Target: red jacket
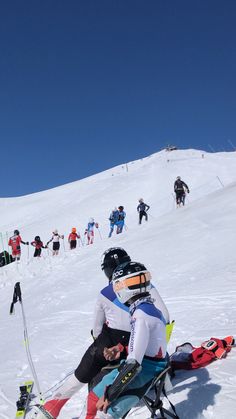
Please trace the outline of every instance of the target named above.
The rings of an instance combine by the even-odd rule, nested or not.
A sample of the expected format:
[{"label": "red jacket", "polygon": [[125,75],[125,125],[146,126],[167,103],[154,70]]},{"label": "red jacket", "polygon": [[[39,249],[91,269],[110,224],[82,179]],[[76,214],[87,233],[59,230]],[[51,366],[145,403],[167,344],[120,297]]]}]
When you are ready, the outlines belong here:
[{"label": "red jacket", "polygon": [[35,247],[36,249],[45,248],[45,246],[44,246],[42,241],[34,241],[30,243],[32,244],[31,245]]},{"label": "red jacket", "polygon": [[73,241],[77,239],[78,238],[79,240],[80,237],[81,236],[76,233],[72,233],[74,232],[70,233],[69,238],[68,236],[68,240],[69,242],[73,240]]},{"label": "red jacket", "polygon": [[21,252],[20,244],[22,241],[21,236],[19,235],[16,235],[12,236],[9,240],[8,245],[12,247],[12,253],[15,254],[20,254]]},{"label": "red jacket", "polygon": [[214,360],[224,358],[231,349],[231,345],[235,344],[233,336],[228,336],[223,339],[214,338],[213,336],[210,340],[202,343],[200,347],[195,347],[190,343],[186,343],[177,347],[175,352],[170,356],[171,365],[174,370],[179,369],[195,369],[206,366]]}]

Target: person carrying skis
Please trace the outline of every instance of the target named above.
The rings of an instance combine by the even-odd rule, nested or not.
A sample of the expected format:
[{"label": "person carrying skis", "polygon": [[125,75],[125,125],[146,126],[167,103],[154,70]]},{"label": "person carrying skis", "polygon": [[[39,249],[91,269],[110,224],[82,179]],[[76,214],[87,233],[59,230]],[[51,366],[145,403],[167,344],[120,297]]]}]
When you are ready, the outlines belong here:
[{"label": "person carrying skis", "polygon": [[[114,271],[112,277],[113,289],[120,303],[124,304],[129,308],[131,329],[131,333],[128,348],[128,354],[126,360],[121,363],[120,367],[113,370],[102,379],[102,381],[95,386],[88,396],[88,405],[94,406],[96,400],[96,407],[101,413],[96,416],[96,410],[90,411],[85,419],[100,418],[109,419],[114,418],[118,419],[124,417],[129,410],[135,406],[144,395],[151,384],[154,377],[158,375],[166,368],[168,361],[167,355],[166,330],[166,323],[162,311],[156,308],[150,294],[151,285],[150,282],[151,277],[150,273],[143,264],[135,262],[127,262],[118,266]],[[104,349],[104,357],[111,361],[117,360],[121,358],[126,349],[123,345],[119,344],[118,345]]]},{"label": "person carrying skis", "polygon": [[110,224],[110,230],[108,238],[109,237],[110,238],[111,237],[115,226],[118,220],[119,216],[119,212],[116,206],[112,211],[109,218]]},{"label": "person carrying skis", "polygon": [[177,176],[176,180],[174,184],[174,191],[176,195],[176,201],[177,207],[180,207],[181,203],[184,207],[185,203],[185,200],[186,192],[188,193],[190,192],[188,187],[186,183],[183,181],[182,181],[180,176]]},{"label": "person carrying skis", "polygon": [[[95,340],[86,351],[74,373],[69,376],[60,386],[48,401],[42,406],[35,406],[32,416],[28,419],[34,419],[57,418],[64,404],[78,391],[87,383],[90,383],[95,376],[99,373],[102,368],[110,364],[110,360],[106,359],[103,354],[104,348],[114,346],[119,343],[125,347],[129,343],[130,329],[130,324],[128,307],[119,303],[111,282],[113,272],[121,263],[125,263],[131,261],[130,257],[124,249],[119,247],[109,249],[102,254],[101,267],[109,281],[108,285],[100,291],[95,307],[94,320],[92,334]],[[169,314],[167,309],[156,289],[152,286],[152,295],[155,299],[155,304],[162,309],[167,322],[169,322]]]},{"label": "person carrying skis", "polygon": [[31,244],[34,248],[35,246],[34,257],[40,257],[41,255],[42,248],[46,249],[47,247],[48,246],[44,246],[42,241],[41,240],[39,236],[35,236],[34,242],[33,240],[31,243]]},{"label": "person carrying skis", "polygon": [[122,233],[125,221],[124,222],[126,215],[126,214],[124,210],[124,207],[123,206],[119,206],[118,209],[118,221],[116,222],[117,230],[117,234],[118,234]]},{"label": "person carrying skis", "polygon": [[77,233],[76,229],[74,226],[71,231],[71,232],[68,237],[68,241],[70,245],[70,248],[71,250],[76,248],[77,244],[77,239],[81,239],[80,235],[78,234]]},{"label": "person carrying skis", "polygon": [[16,260],[20,260],[21,254],[21,243],[25,245],[29,245],[29,242],[24,242],[21,237],[20,234],[19,230],[15,229],[17,230],[14,230],[14,235],[9,239],[8,244],[12,249],[12,257],[14,261]]},{"label": "person carrying skis", "polygon": [[139,224],[141,224],[143,216],[147,222],[148,218],[147,212],[150,208],[150,206],[146,204],[142,198],[140,198],[139,201],[139,205],[137,206],[137,210],[139,214]]},{"label": "person carrying skis", "polygon": [[64,235],[59,235],[57,228],[56,230],[55,228],[52,234],[52,238],[48,241],[46,245],[48,246],[51,241],[53,244],[53,255],[58,255],[60,247],[60,239],[64,239]]},{"label": "person carrying skis", "polygon": [[94,218],[90,218],[86,229],[84,235],[87,235],[87,245],[92,244],[93,244],[94,240],[94,227],[99,228],[99,224],[98,223],[94,221]]}]

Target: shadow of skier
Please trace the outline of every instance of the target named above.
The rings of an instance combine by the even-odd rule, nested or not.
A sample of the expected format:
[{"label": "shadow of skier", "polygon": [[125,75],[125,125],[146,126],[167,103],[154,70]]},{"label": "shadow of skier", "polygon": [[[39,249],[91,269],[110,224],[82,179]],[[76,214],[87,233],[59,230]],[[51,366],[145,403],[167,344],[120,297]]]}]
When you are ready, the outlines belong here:
[{"label": "shadow of skier", "polygon": [[[205,367],[200,369],[186,371],[180,370],[176,372],[176,377],[173,378],[172,383],[174,387],[170,394],[175,394],[184,391],[189,390],[187,394],[187,399],[180,402],[174,403],[178,414],[181,419],[197,419],[204,418],[203,411],[207,409],[209,406],[213,406],[215,403],[215,395],[220,392],[221,386],[210,382],[210,378],[208,370]],[[195,376],[196,380],[189,382],[189,380],[194,378]],[[184,383],[182,382],[188,380]]]}]

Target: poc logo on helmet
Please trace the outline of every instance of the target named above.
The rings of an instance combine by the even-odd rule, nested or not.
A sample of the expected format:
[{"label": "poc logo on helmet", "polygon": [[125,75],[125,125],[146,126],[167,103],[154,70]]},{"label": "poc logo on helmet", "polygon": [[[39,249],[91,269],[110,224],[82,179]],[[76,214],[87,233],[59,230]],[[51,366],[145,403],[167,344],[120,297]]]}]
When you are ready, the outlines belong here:
[{"label": "poc logo on helmet", "polygon": [[120,270],[113,273],[113,279],[114,279],[118,276],[122,276],[123,274],[123,269]]}]

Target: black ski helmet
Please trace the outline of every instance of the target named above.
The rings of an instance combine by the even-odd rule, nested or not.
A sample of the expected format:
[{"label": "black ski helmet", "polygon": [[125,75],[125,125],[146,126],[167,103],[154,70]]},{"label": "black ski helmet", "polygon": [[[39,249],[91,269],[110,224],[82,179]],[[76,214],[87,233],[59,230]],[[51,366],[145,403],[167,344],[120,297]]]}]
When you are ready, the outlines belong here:
[{"label": "black ski helmet", "polygon": [[35,241],[40,241],[40,236],[35,236]]},{"label": "black ski helmet", "polygon": [[134,262],[132,261],[121,264],[113,271],[112,278],[113,289],[117,296],[120,302],[124,304],[128,302],[137,296],[141,294],[148,293],[152,287],[150,282],[151,278],[151,274],[147,269],[142,263]]},{"label": "black ski helmet", "polygon": [[104,272],[110,282],[112,278],[112,274],[115,268],[119,265],[123,263],[131,261],[130,257],[124,249],[119,247],[114,247],[116,248],[110,248],[106,251],[103,254],[101,260],[101,269],[105,271]]},{"label": "black ski helmet", "polygon": [[15,229],[17,230],[14,230],[14,235],[19,235],[20,234],[19,230]]},{"label": "black ski helmet", "polygon": [[124,208],[123,206],[119,206],[118,208],[121,212],[122,210],[123,212]]}]

